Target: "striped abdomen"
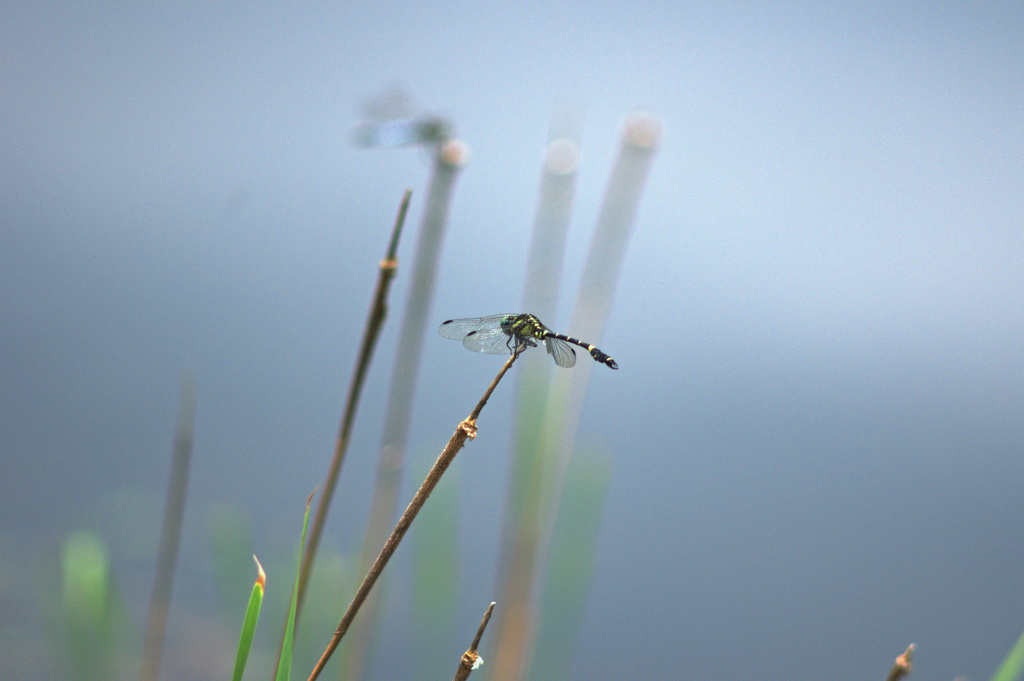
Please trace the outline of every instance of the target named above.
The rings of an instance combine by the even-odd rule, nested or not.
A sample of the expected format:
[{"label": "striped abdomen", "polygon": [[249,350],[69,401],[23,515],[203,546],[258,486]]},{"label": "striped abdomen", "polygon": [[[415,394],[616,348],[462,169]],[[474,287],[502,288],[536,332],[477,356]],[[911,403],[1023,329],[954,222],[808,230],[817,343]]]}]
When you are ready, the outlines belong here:
[{"label": "striped abdomen", "polygon": [[559,334],[548,332],[546,335],[581,347],[588,351],[594,360],[604,364],[612,369],[618,369],[618,366],[614,359],[596,347],[578,339]]}]

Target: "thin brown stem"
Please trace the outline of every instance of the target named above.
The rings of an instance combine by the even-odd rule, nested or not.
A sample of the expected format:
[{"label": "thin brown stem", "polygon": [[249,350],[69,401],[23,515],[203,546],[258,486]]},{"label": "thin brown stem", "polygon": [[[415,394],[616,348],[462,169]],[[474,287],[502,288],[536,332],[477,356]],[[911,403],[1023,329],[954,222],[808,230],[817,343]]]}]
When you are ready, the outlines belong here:
[{"label": "thin brown stem", "polygon": [[362,582],[320,659],[309,677],[309,681],[314,681],[319,675],[349,628],[353,619],[417,515],[456,455],[465,445],[466,441],[475,437],[477,432],[476,419],[496,387],[518,356],[522,345],[503,366],[469,416],[459,424],[442,452],[425,478],[419,489],[399,520]]},{"label": "thin brown stem", "polygon": [[367,319],[359,354],[345,404],[332,459],[323,486],[323,493],[319,499],[301,569],[297,595],[296,628],[301,613],[304,597],[336,485],[345,456],[363,384],[387,311],[387,297],[397,266],[396,254],[398,242],[409,206],[412,189],[407,189],[404,194],[396,218],[387,252],[380,264],[377,285]]},{"label": "thin brown stem", "polygon": [[492,602],[487,609],[478,628],[476,635],[470,647],[461,658],[460,662],[452,681],[464,681],[469,678],[470,673],[482,663],[478,650],[479,645],[496,603]]},{"label": "thin brown stem", "polygon": [[[408,290],[396,345],[396,354],[389,385],[371,504],[359,556],[358,573],[366,573],[394,523],[394,518],[401,510],[401,489],[416,388],[423,351],[428,315],[434,292],[442,245],[457,177],[467,158],[467,147],[457,140],[445,139],[436,148],[422,216],[418,241],[411,269]],[[350,633],[351,642],[341,677],[361,680],[373,639],[380,608],[379,589],[362,606],[362,624]]]},{"label": "thin brown stem", "polygon": [[911,644],[904,653],[896,658],[895,662],[888,675],[886,681],[897,681],[908,675],[912,670],[912,664],[911,657],[916,648],[915,644]]},{"label": "thin brown stem", "polygon": [[187,488],[189,466],[192,453],[196,404],[195,386],[192,378],[183,378],[181,383],[178,412],[178,420],[174,442],[163,524],[160,540],[150,608],[147,620],[140,676],[141,681],[154,681],[158,678],[175,567],[180,541]]}]

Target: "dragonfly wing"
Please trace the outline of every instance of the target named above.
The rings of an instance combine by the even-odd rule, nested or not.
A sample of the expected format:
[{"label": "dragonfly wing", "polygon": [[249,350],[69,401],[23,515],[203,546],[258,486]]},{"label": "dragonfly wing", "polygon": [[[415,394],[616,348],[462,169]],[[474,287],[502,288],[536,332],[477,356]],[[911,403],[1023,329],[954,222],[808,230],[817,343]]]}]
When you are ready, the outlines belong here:
[{"label": "dragonfly wing", "polygon": [[443,337],[455,340],[462,340],[471,332],[480,332],[493,329],[501,329],[501,324],[505,319],[515,315],[506,315],[502,314],[476,318],[467,318],[448,320],[441,324],[437,331]]},{"label": "dragonfly wing", "polygon": [[418,121],[414,119],[405,119],[380,122],[368,123],[359,126],[354,133],[354,138],[357,145],[361,147],[398,147],[419,142],[421,134]]},{"label": "dragonfly wing", "polygon": [[492,354],[511,354],[509,347],[510,335],[500,328],[489,328],[487,329],[470,331],[463,337],[463,345],[468,349],[477,352]]},{"label": "dragonfly wing", "polygon": [[556,338],[550,337],[545,339],[545,345],[548,353],[551,354],[556,364],[560,367],[565,368],[569,368],[573,367],[576,361],[576,354],[573,348],[566,342]]}]

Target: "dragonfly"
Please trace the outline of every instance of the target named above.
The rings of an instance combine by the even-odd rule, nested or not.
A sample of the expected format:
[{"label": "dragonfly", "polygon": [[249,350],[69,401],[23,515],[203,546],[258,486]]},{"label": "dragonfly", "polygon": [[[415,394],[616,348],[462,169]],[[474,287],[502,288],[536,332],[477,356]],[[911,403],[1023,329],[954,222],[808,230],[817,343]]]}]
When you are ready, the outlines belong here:
[{"label": "dragonfly", "polygon": [[446,119],[431,115],[425,115],[420,117],[365,123],[356,128],[353,135],[355,143],[361,147],[398,147],[416,144],[435,144],[450,138],[452,134],[451,125]]},{"label": "dragonfly", "polygon": [[440,335],[449,339],[461,341],[467,349],[477,352],[492,354],[515,354],[519,346],[535,347],[542,342],[558,367],[572,368],[576,361],[576,353],[570,344],[583,348],[597,361],[613,369],[618,369],[617,363],[608,355],[592,345],[575,338],[553,332],[532,314],[499,314],[490,316],[447,320],[438,329]]},{"label": "dragonfly", "polygon": [[399,147],[416,144],[437,145],[452,137],[454,132],[452,123],[443,117],[433,114],[414,115],[415,106],[409,94],[401,87],[395,87],[362,104],[362,113],[365,121],[354,129],[353,138],[356,145],[364,148],[375,147]]}]

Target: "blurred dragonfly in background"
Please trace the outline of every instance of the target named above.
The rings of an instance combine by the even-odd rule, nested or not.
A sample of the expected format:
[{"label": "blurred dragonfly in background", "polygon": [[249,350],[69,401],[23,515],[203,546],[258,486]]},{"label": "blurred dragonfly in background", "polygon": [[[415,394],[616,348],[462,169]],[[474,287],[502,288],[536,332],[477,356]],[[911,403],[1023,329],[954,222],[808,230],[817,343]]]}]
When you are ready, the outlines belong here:
[{"label": "blurred dragonfly in background", "polygon": [[362,113],[366,121],[355,128],[353,138],[356,145],[363,148],[384,147],[399,147],[411,145],[437,145],[452,137],[454,132],[452,123],[446,118],[433,114],[412,115],[415,108],[409,95],[401,88],[395,87],[363,105]]}]

